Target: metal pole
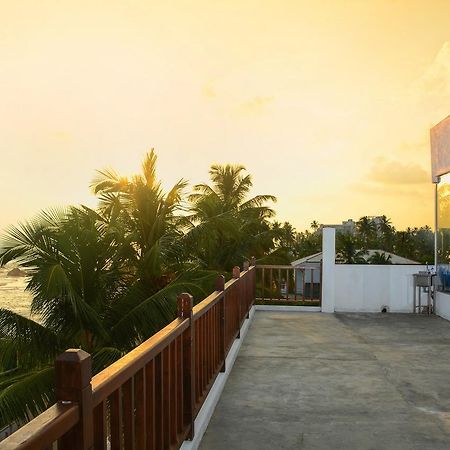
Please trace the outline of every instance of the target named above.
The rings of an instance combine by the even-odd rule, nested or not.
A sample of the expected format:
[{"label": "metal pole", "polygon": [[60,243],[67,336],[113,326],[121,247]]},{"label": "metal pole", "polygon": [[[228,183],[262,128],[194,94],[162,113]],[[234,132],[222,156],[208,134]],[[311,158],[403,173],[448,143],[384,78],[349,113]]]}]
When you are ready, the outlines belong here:
[{"label": "metal pole", "polygon": [[435,272],[437,275],[438,263],[438,249],[437,251],[438,243],[438,225],[439,227],[438,220],[438,184],[440,180],[438,177],[438,181],[435,184],[435,218],[434,216],[435,221],[434,246],[434,260]]}]

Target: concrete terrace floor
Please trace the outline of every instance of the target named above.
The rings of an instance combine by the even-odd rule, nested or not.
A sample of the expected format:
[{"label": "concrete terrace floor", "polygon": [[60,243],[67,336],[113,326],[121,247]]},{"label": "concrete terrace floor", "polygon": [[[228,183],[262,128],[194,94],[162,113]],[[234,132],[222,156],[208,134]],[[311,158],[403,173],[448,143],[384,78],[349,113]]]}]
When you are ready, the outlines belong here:
[{"label": "concrete terrace floor", "polygon": [[317,450],[431,450],[450,449],[450,323],[440,318],[402,314],[334,314],[257,311],[226,385],[200,446],[200,450],[271,450],[294,449]]}]

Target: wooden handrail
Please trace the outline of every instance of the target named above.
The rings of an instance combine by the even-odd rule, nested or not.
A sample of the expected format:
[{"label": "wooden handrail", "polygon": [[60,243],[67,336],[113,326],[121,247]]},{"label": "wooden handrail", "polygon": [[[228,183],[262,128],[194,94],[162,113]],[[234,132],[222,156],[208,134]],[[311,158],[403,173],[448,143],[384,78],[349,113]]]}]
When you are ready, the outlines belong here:
[{"label": "wooden handrail", "polygon": [[211,308],[220,301],[224,294],[224,291],[214,291],[214,292],[204,299],[204,300],[193,307],[193,314],[194,320],[200,317],[204,314]]},{"label": "wooden handrail", "polygon": [[1,450],[34,450],[47,447],[60,438],[77,424],[80,418],[79,407],[77,404],[65,404],[58,402],[39,415],[31,421],[10,436],[0,443]]},{"label": "wooden handrail", "polygon": [[175,319],[175,320],[134,349],[112,364],[100,372],[92,378],[92,383],[93,405],[94,407],[104,400],[117,389],[135,373],[156,356],[164,348],[177,337],[183,333],[189,326],[188,320]]}]

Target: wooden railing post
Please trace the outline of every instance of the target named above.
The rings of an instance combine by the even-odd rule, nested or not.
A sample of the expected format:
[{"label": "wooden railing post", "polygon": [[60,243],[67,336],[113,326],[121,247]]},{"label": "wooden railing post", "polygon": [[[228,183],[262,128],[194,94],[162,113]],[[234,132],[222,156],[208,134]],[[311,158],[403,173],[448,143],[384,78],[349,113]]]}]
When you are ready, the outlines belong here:
[{"label": "wooden railing post", "polygon": [[196,398],[195,385],[195,330],[193,316],[193,297],[187,293],[181,293],[177,300],[178,312],[178,319],[189,319],[189,327],[183,335],[183,388],[184,402],[183,400],[184,409],[183,413],[184,419],[184,423],[190,427],[187,439],[192,440],[194,437],[194,411]]},{"label": "wooden railing post", "polygon": [[256,299],[256,258],[253,256],[251,259],[250,263],[253,268],[251,286],[251,305],[253,305]]},{"label": "wooden railing post", "polygon": [[[249,304],[250,306],[249,297],[249,287],[250,289],[248,274],[245,275],[244,286],[244,295],[245,301],[246,315],[246,319],[250,318],[249,317]],[[243,270],[247,272],[249,271],[250,264],[248,260],[244,262],[243,266]]]},{"label": "wooden railing post", "polygon": [[56,400],[65,403],[77,403],[80,408],[80,421],[76,426],[59,440],[58,448],[62,448],[66,450],[89,450],[93,449],[93,416],[92,393],[91,381],[92,375],[92,365],[90,355],[84,351],[79,349],[70,349],[58,356],[55,362],[56,382]]},{"label": "wooden railing post", "polygon": [[[239,281],[237,287],[236,285],[237,293],[237,300],[238,306],[237,310],[238,316],[238,330],[237,337],[239,340],[240,336],[241,316],[241,303],[242,297],[241,293],[242,291],[240,282]],[[239,266],[234,266],[232,270],[232,275],[233,279],[240,279],[240,270]]]},{"label": "wooden railing post", "polygon": [[[226,331],[226,322],[225,324],[226,316],[226,303],[225,305],[226,298],[225,291],[219,304],[220,318],[219,341],[219,353],[222,363],[221,367],[220,372],[226,372],[226,347],[226,339],[225,335]],[[225,278],[222,274],[216,278],[216,290],[224,292],[225,287]]]}]

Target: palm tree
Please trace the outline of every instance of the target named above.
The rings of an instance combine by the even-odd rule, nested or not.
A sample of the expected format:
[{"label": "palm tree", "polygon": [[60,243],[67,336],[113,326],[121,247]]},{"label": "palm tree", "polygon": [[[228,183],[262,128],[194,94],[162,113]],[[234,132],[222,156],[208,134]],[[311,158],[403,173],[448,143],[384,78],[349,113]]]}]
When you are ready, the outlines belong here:
[{"label": "palm tree", "polygon": [[394,251],[398,255],[408,258],[413,259],[415,258],[415,240],[414,233],[413,229],[408,227],[406,231],[398,231],[395,236]]},{"label": "palm tree", "polygon": [[364,216],[359,219],[356,225],[357,231],[357,235],[361,243],[362,248],[366,250],[370,248],[375,242],[377,233],[376,226],[372,219],[368,216]]},{"label": "palm tree", "polygon": [[182,208],[181,203],[182,193],[187,183],[183,179],[176,183],[168,193],[164,194],[161,187],[161,183],[156,176],[156,167],[157,157],[153,149],[145,156],[142,166],[142,174],[129,178],[120,176],[112,170],[106,170],[98,171],[98,177],[90,184],[93,191],[100,199],[100,210],[107,216],[108,220],[113,220],[117,239],[123,244],[122,251],[126,251],[128,257],[133,263],[137,270],[136,276],[150,289],[155,292],[165,286],[169,280],[173,279],[175,272],[180,269],[180,259],[183,218],[179,214]]},{"label": "palm tree", "polygon": [[385,265],[392,264],[391,257],[391,255],[389,255],[383,252],[377,251],[375,251],[368,259],[369,264]]},{"label": "palm tree", "polygon": [[378,235],[382,249],[386,251],[392,251],[394,242],[395,230],[390,219],[385,215],[381,215],[378,225]]},{"label": "palm tree", "polygon": [[187,232],[184,238],[185,246],[190,258],[198,262],[203,266],[223,270],[230,270],[232,266],[244,260],[250,256],[262,257],[271,251],[274,247],[275,231],[270,227],[269,219],[274,216],[274,211],[265,204],[269,201],[276,201],[276,197],[269,195],[258,195],[249,199],[248,195],[252,186],[251,175],[242,173],[246,170],[243,166],[227,165],[212,165],[209,173],[213,185],[199,184],[194,187],[193,192],[188,198],[191,203],[189,216],[187,218]]},{"label": "palm tree", "polygon": [[272,225],[272,229],[275,235],[277,246],[288,249],[288,248],[292,248],[295,242],[296,234],[296,230],[289,222],[285,222],[282,224],[276,221],[274,221]]},{"label": "palm tree", "polygon": [[346,233],[337,235],[337,251],[336,255],[338,263],[349,264],[365,264],[366,261],[364,257],[365,251],[358,249],[357,240],[350,234],[344,234]]},{"label": "palm tree", "polygon": [[145,164],[146,179],[136,177],[128,182],[117,179],[120,189],[109,179],[99,188],[102,205],[99,212],[85,207],[73,207],[60,211],[55,210],[41,213],[37,219],[9,229],[0,248],[0,267],[13,260],[28,272],[27,288],[32,295],[31,311],[35,319],[28,319],[5,309],[0,309],[0,425],[25,422],[49,406],[54,401],[53,382],[53,362],[56,356],[67,348],[82,348],[92,354],[94,372],[99,371],[129,351],[173,319],[175,315],[177,295],[184,291],[191,292],[197,301],[203,298],[212,288],[216,273],[197,270],[175,271],[176,261],[175,248],[171,238],[177,237],[175,207],[178,201],[178,186],[165,196],[157,183],[151,183],[151,169],[155,159],[150,155]]},{"label": "palm tree", "polygon": [[313,231],[314,232],[318,231],[320,227],[320,224],[315,220],[313,220],[310,225],[310,226]]}]

